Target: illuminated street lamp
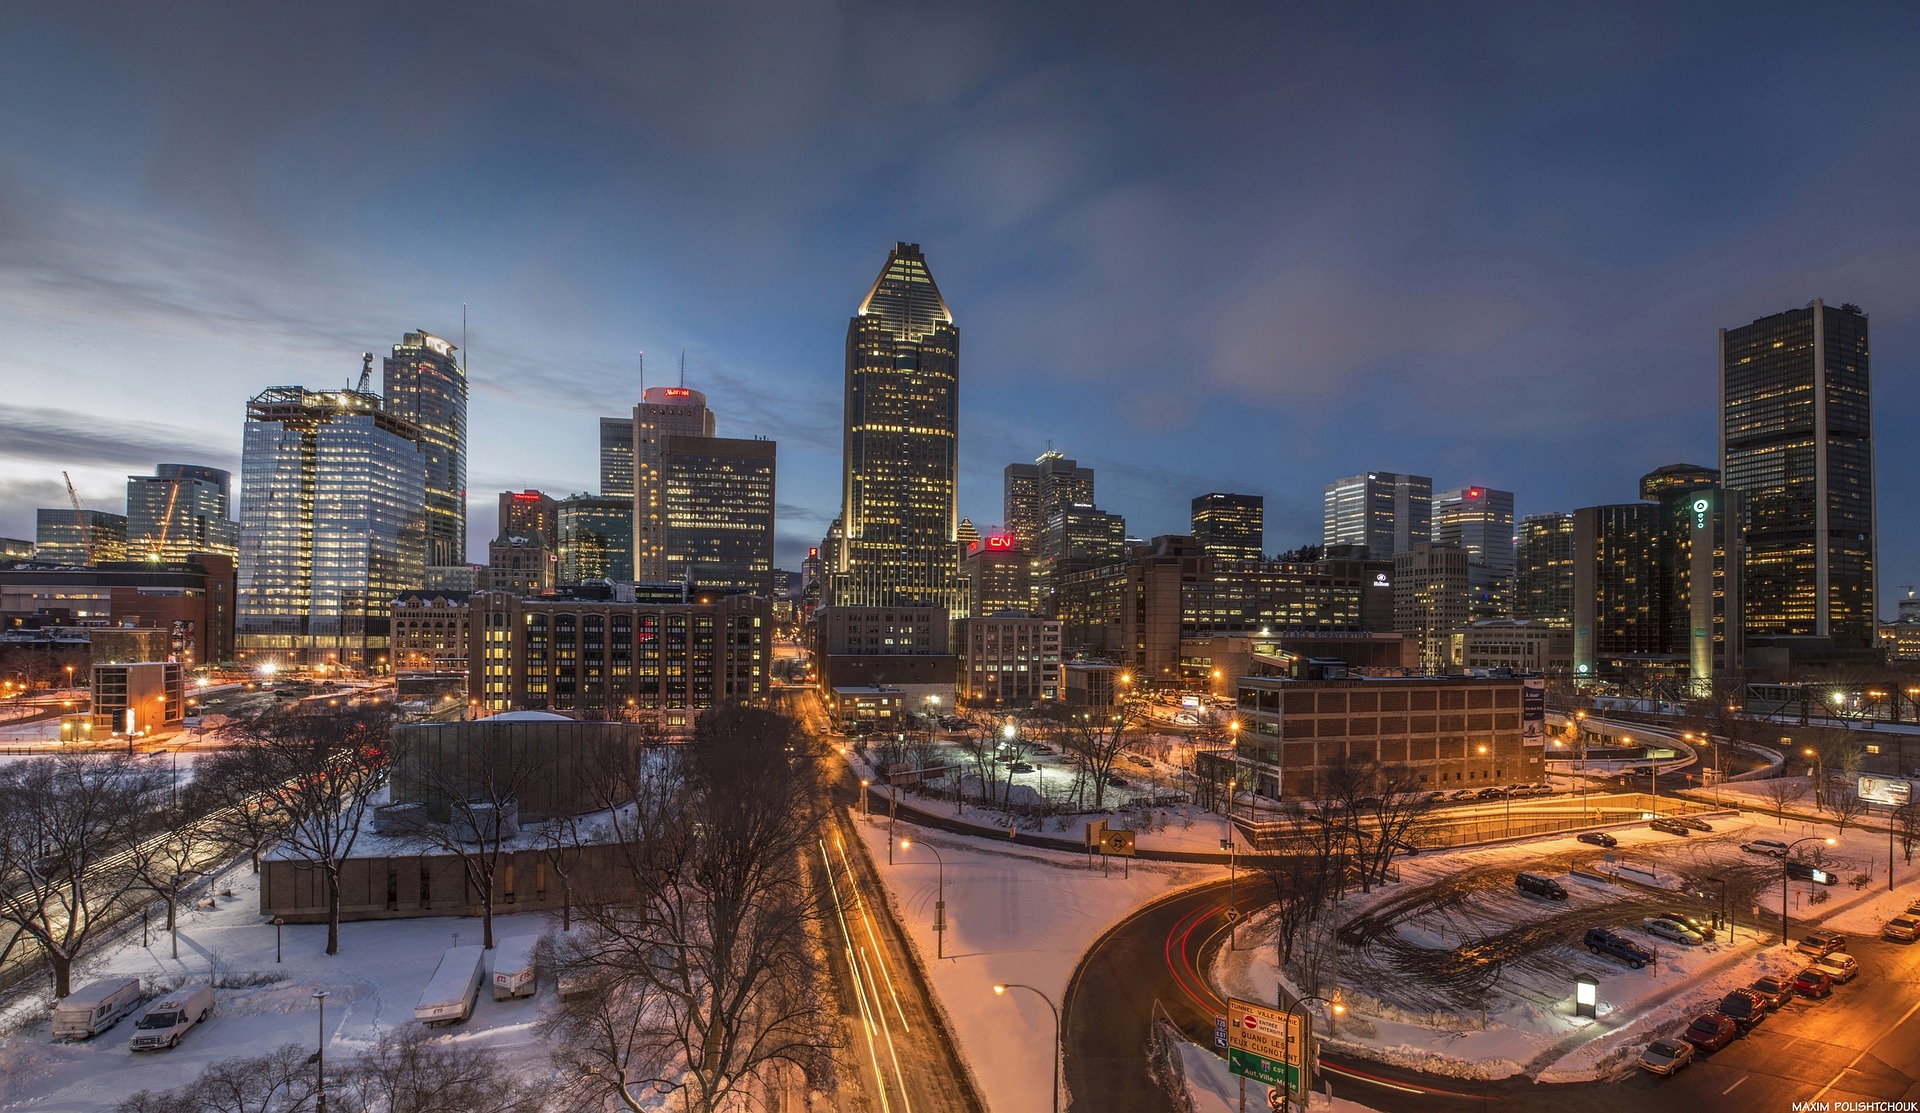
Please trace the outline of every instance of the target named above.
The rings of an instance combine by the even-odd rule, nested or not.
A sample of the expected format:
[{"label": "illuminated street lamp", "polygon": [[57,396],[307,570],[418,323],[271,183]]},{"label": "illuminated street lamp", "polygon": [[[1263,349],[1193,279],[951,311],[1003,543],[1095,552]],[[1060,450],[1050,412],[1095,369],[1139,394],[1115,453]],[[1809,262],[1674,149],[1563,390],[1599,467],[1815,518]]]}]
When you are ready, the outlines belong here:
[{"label": "illuminated street lamp", "polygon": [[1782,879],[1782,946],[1790,945],[1788,918],[1788,896],[1790,876],[1789,868],[1793,848],[1805,842],[1823,842],[1830,846],[1837,845],[1837,839],[1832,837],[1809,836],[1795,841],[1788,845],[1786,852],[1781,855]]},{"label": "illuminated street lamp", "polygon": [[[937,868],[937,896],[933,929],[936,934],[936,958],[943,958],[944,934],[946,928],[944,910],[944,863],[936,848],[926,844],[922,844],[924,848],[932,852],[936,858]],[[902,850],[911,849],[914,844],[908,839],[902,839],[898,841]]]},{"label": "illuminated street lamp", "polygon": [[1052,1105],[1053,1113],[1059,1113],[1059,1060],[1060,1024],[1058,1011],[1051,1000],[1045,993],[1031,986],[1017,983],[994,984],[993,989],[996,995],[1004,995],[1008,989],[1025,989],[1039,997],[1047,1004],[1054,1020],[1053,1077],[1053,1098]]}]

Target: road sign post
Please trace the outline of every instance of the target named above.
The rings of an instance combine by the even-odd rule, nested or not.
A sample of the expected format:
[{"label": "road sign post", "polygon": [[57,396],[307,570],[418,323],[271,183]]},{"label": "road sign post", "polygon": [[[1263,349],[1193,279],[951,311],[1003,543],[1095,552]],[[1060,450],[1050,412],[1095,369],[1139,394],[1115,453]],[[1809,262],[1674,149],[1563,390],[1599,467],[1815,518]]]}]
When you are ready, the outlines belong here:
[{"label": "road sign post", "polygon": [[1305,1093],[1311,1081],[1306,1067],[1309,1029],[1307,1016],[1295,1013],[1283,1013],[1271,1007],[1237,999],[1230,999],[1227,1016],[1227,1056],[1230,1073],[1294,1094]]}]

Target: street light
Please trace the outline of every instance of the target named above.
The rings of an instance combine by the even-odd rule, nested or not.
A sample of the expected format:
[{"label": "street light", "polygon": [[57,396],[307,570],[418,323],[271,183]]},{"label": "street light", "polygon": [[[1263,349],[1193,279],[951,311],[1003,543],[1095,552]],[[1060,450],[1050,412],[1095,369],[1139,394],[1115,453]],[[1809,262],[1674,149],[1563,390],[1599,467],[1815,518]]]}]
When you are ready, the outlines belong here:
[{"label": "street light", "polygon": [[319,1010],[319,1020],[316,1062],[316,1105],[317,1113],[325,1113],[326,1105],[324,1074],[324,1049],[326,1040],[324,1021],[324,1003],[329,991],[321,989],[316,991],[310,996],[317,1002]]},{"label": "street light", "polygon": [[[936,958],[944,958],[943,945],[945,926],[944,907],[944,865],[943,860],[936,849],[930,845],[921,844],[936,856],[937,870],[937,893],[934,928],[936,935]],[[901,839],[899,843],[902,850],[910,849],[913,845],[910,839]]]},{"label": "street light", "polygon": [[1790,843],[1781,858],[1782,876],[1782,945],[1787,946],[1790,941],[1788,922],[1788,896],[1790,876],[1788,869],[1793,848],[1803,843],[1824,841],[1829,846],[1837,845],[1837,839],[1832,837],[1809,836]]},{"label": "street light", "polygon": [[1051,1000],[1045,993],[1031,986],[1017,983],[994,984],[993,989],[996,995],[1004,995],[1008,989],[1025,989],[1039,997],[1047,1004],[1054,1018],[1053,1087],[1053,1095],[1052,1108],[1055,1113],[1059,1113],[1059,1058],[1060,1024],[1058,1011]]},{"label": "street light", "polygon": [[1221,840],[1222,848],[1230,851],[1230,890],[1228,915],[1230,939],[1230,950],[1237,949],[1237,841],[1233,836],[1233,829],[1230,823],[1226,837]]},{"label": "street light", "polygon": [[[1317,995],[1307,995],[1293,998],[1294,1004],[1285,1003],[1289,996],[1282,990],[1278,999],[1284,1014],[1290,1017],[1295,1014],[1294,1005],[1303,1005],[1308,1001],[1319,1001],[1328,1008],[1330,1026],[1329,1035],[1337,1035],[1337,1018],[1346,1011],[1344,1005]],[[1312,1049],[1303,1044],[1301,1049],[1302,1057],[1302,1081],[1305,1082],[1304,1075],[1306,1061],[1312,1057]],[[1285,1085],[1286,1097],[1290,1099],[1294,1096],[1290,1080]]]},{"label": "street light", "polygon": [[282,963],[282,929],[285,922],[281,916],[275,916],[269,921],[276,929],[276,964]]},{"label": "street light", "polygon": [[868,792],[871,783],[870,780],[864,778],[860,780],[861,794],[861,808],[863,816],[870,814],[869,796]]}]

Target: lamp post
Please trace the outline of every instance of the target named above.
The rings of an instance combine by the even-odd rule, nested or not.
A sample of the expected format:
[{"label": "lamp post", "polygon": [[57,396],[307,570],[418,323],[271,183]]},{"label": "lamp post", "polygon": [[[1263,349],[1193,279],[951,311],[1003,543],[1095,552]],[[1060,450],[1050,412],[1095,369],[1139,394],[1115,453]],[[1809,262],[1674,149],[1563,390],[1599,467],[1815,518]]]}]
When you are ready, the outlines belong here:
[{"label": "lamp post", "polygon": [[325,1113],[326,1103],[324,1073],[324,1049],[326,1040],[324,1022],[324,1002],[328,994],[328,990],[323,989],[314,991],[312,998],[318,1003],[319,1013],[318,1038],[316,1060],[316,1113]]},{"label": "lamp post", "polygon": [[[1319,1001],[1327,1007],[1329,1016],[1330,1035],[1337,1035],[1337,1017],[1345,1011],[1345,1006],[1317,995],[1307,995],[1295,998],[1293,1004],[1287,1004],[1288,996],[1282,988],[1277,999],[1284,1014],[1290,1017],[1295,1013],[1295,1004],[1302,1005],[1309,1001]],[[1312,1057],[1312,1049],[1302,1043],[1302,1079],[1304,1083],[1305,1062]],[[1286,1087],[1286,1098],[1291,1099],[1295,1094],[1289,1082]]]},{"label": "lamp post", "polygon": [[281,916],[275,916],[269,921],[276,929],[276,964],[282,963],[282,929],[285,922]]},{"label": "lamp post", "polygon": [[[937,894],[934,927],[936,935],[936,958],[943,958],[945,922],[944,910],[945,906],[944,895],[944,865],[943,860],[936,849],[930,845],[921,844],[936,856],[937,870]],[[903,850],[912,848],[913,843],[908,839],[902,839],[899,844]]]},{"label": "lamp post", "polygon": [[1732,918],[1726,900],[1725,880],[1717,876],[1711,876],[1703,879],[1718,886],[1718,921],[1716,926],[1724,926],[1729,934],[1729,942],[1734,941],[1734,931]]},{"label": "lamp post", "polygon": [[1813,786],[1816,808],[1823,811],[1824,803],[1824,781],[1820,751],[1812,747],[1803,747],[1802,752],[1803,756],[1809,759],[1808,764],[1813,775]]},{"label": "lamp post", "polygon": [[1832,837],[1809,836],[1789,844],[1781,859],[1782,877],[1782,908],[1781,912],[1782,934],[1782,945],[1787,946],[1790,941],[1788,922],[1788,896],[1790,876],[1788,869],[1791,859],[1792,850],[1800,844],[1808,842],[1823,842],[1827,845],[1837,845],[1837,839]]},{"label": "lamp post", "polygon": [[1237,841],[1233,835],[1233,830],[1230,823],[1225,837],[1221,841],[1222,849],[1229,849],[1230,857],[1229,924],[1230,950],[1237,949]]},{"label": "lamp post", "polygon": [[995,984],[993,988],[996,995],[1004,995],[1008,989],[1025,989],[1039,997],[1047,1004],[1054,1018],[1053,1083],[1053,1095],[1052,1108],[1055,1113],[1059,1113],[1059,1054],[1060,1024],[1058,1011],[1051,1000],[1045,993],[1031,986],[1017,983]]},{"label": "lamp post", "polygon": [[870,814],[869,798],[868,791],[871,783],[870,780],[864,778],[860,780],[861,796],[861,809],[863,816]]}]

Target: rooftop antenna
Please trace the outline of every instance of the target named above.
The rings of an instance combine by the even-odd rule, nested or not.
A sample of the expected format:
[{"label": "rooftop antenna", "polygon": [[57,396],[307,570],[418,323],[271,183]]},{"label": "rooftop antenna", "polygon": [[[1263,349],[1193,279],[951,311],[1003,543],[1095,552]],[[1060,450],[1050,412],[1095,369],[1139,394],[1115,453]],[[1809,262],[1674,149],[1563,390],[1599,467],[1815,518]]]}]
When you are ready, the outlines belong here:
[{"label": "rooftop antenna", "polygon": [[366,393],[370,386],[370,377],[372,372],[373,352],[362,352],[362,367],[356,390],[360,393]]},{"label": "rooftop antenna", "polygon": [[645,391],[644,350],[638,352],[640,387],[641,396],[644,398]]},{"label": "rooftop antenna", "polygon": [[685,385],[686,353],[684,347],[680,357],[680,387],[684,389]]},{"label": "rooftop antenna", "polygon": [[468,310],[467,303],[463,302],[462,313],[461,368],[463,378],[467,376],[468,365],[467,344],[468,344],[467,327]]}]

